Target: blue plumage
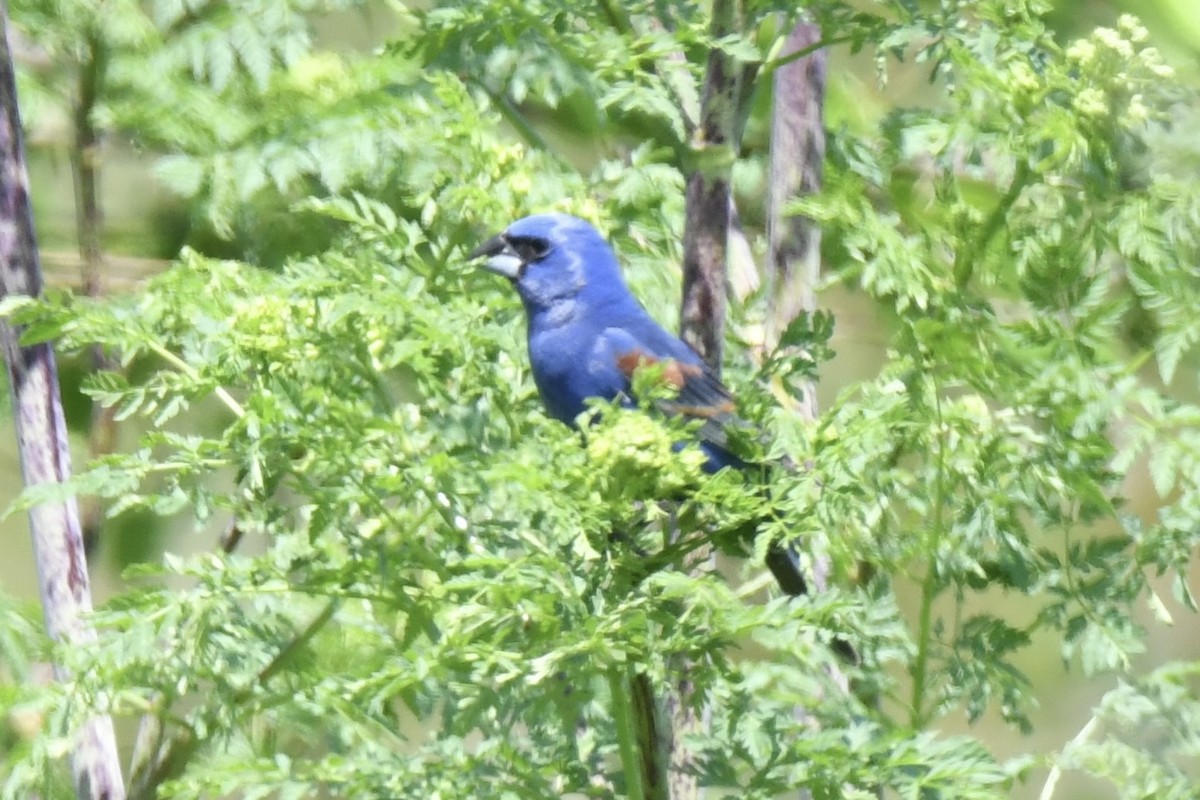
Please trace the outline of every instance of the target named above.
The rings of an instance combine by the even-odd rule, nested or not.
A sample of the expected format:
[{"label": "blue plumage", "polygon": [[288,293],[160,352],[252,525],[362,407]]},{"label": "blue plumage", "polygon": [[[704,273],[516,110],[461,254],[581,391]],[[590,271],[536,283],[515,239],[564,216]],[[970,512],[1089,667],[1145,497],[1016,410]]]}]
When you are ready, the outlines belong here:
[{"label": "blue plumage", "polygon": [[[707,459],[706,471],[745,465],[726,448],[725,428],[734,420],[732,396],[704,361],[687,344],[661,327],[629,291],[611,247],[588,222],[570,215],[554,213],[524,217],[477,248],[469,258],[488,257],[485,267],[512,280],[527,314],[530,361],[535,382],[548,414],[572,426],[584,410],[586,398],[612,399],[631,395],[631,376],[639,366],[661,362],[664,376],[679,391],[666,410],[705,420],[698,435]],[[804,592],[804,581],[793,556],[773,547],[767,561],[785,591],[793,595]]]}]

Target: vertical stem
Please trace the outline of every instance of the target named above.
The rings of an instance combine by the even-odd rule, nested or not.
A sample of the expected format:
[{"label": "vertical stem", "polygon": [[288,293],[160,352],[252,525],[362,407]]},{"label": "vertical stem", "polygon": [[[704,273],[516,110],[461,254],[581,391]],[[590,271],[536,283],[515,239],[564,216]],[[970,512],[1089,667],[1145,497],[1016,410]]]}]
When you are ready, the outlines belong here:
[{"label": "vertical stem", "polygon": [[913,730],[919,730],[924,727],[928,717],[925,709],[928,677],[928,666],[932,635],[933,604],[938,592],[937,561],[937,551],[944,534],[944,516],[946,500],[945,475],[945,445],[939,392],[935,382],[934,389],[935,417],[937,444],[936,465],[937,473],[935,478],[933,519],[928,538],[927,550],[930,561],[921,587],[921,603],[918,620],[917,651],[912,670],[912,692],[910,716],[910,725]]},{"label": "vertical stem", "polygon": [[[1037,800],[1052,800],[1063,771],[1061,758],[1053,764]],[[1070,748],[1080,746],[1087,742],[1100,724],[1100,719],[1099,715],[1094,715],[1089,720],[1064,749],[1062,755],[1065,755]]]},{"label": "vertical stem", "polygon": [[669,797],[673,800],[688,800],[701,797],[703,792],[694,774],[694,755],[682,746],[682,738],[685,733],[705,730],[710,724],[710,718],[707,712],[698,712],[692,704],[694,688],[691,678],[691,662],[678,658],[673,665],[674,680],[666,693],[665,704],[672,724],[669,760]]},{"label": "vertical stem", "polygon": [[637,727],[633,719],[632,701],[629,692],[628,669],[614,666],[607,671],[619,752],[623,773],[625,777],[627,797],[631,800],[645,800],[646,796],[643,781],[643,764],[639,755]]},{"label": "vertical stem", "polygon": [[[699,127],[693,136],[695,162],[687,181],[683,263],[683,293],[681,313],[681,336],[716,370],[722,362],[724,321],[726,306],[726,279],[732,164],[740,142],[749,94],[746,88],[749,79],[744,69],[725,52],[714,49],[709,53],[701,105]],[[710,36],[718,39],[737,32],[742,22],[742,10],[737,0],[713,0]]]},{"label": "vertical stem", "polygon": [[[48,343],[20,345],[20,330],[0,321],[0,335],[9,372],[19,449],[25,485],[61,483],[70,476],[70,455],[53,350]],[[0,7],[0,166],[0,296],[40,294],[42,279],[30,205],[12,60],[9,46],[7,8]],[[96,640],[95,630],[85,621],[92,608],[88,576],[76,503],[72,500],[43,503],[31,509],[29,516],[45,622],[50,638],[73,647],[85,647]],[[125,797],[111,718],[95,716],[76,733],[71,761],[76,797],[117,800]],[[70,677],[61,665],[55,665],[56,678],[64,680]]]},{"label": "vertical stem", "polygon": [[101,238],[102,220],[98,197],[99,137],[93,119],[93,114],[103,83],[107,60],[105,45],[94,32],[86,38],[84,60],[79,64],[77,87],[72,105],[73,130],[74,138],[71,157],[75,195],[76,228],[78,245],[83,264],[82,273],[84,290],[89,297],[101,295],[100,274],[103,257]]},{"label": "vertical stem", "polygon": [[642,786],[647,800],[668,800],[672,797],[668,787],[668,772],[666,760],[663,756],[665,752],[664,743],[659,723],[660,718],[653,686],[648,675],[641,671],[631,674],[628,687],[632,701],[632,717],[636,727],[637,743],[641,757]]},{"label": "vertical stem", "polygon": [[924,710],[926,691],[928,660],[932,621],[932,606],[936,591],[936,568],[931,564],[922,582],[921,601],[918,623],[917,651],[912,672],[913,684],[910,715],[910,727],[914,730],[919,730],[925,725],[926,715]]},{"label": "vertical stem", "polygon": [[[78,67],[78,79],[72,110],[74,138],[70,156],[75,194],[76,234],[82,265],[82,283],[86,296],[99,298],[103,293],[101,279],[103,270],[102,227],[102,213],[99,203],[99,180],[100,140],[93,118],[93,113],[102,91],[108,59],[107,46],[94,30],[85,40],[85,55]],[[93,401],[89,431],[89,454],[92,459],[112,453],[115,448],[117,432],[115,409],[107,408],[97,401]],[[104,514],[103,506],[98,498],[89,498],[83,502],[83,534],[85,545],[89,550],[97,543]],[[91,350],[92,368],[97,371],[117,368],[115,360],[108,357],[98,345]]]}]

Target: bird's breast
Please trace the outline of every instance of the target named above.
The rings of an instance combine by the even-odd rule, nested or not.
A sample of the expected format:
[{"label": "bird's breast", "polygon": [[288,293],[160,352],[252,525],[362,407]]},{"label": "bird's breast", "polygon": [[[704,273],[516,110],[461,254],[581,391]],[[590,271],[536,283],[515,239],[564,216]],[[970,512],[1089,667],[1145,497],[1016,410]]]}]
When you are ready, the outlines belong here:
[{"label": "bird's breast", "polygon": [[547,329],[530,331],[529,348],[532,372],[543,402],[551,416],[570,424],[585,410],[587,398],[613,399],[623,387],[620,376],[611,365],[597,364],[594,353],[597,337],[572,326],[560,326]]}]

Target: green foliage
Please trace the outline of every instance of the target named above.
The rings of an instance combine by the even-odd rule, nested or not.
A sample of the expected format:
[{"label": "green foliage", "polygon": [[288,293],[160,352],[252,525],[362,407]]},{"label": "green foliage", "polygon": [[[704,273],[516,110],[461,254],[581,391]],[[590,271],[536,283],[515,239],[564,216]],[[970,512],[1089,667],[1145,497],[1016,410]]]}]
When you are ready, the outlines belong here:
[{"label": "green foliage", "polygon": [[[5,796],[61,796],[61,758],[70,729],[97,708],[130,717],[151,713],[196,744],[162,796],[530,797],[627,792],[614,681],[640,670],[659,688],[673,681],[680,658],[713,723],[684,737],[702,783],[754,798],[806,788],[814,797],[1001,797],[1035,765],[1080,770],[1112,782],[1124,796],[1186,796],[1198,746],[1194,663],[1139,673],[1147,607],[1170,618],[1157,576],[1169,576],[1176,604],[1194,612],[1187,571],[1200,534],[1200,407],[1148,380],[1142,365],[1155,358],[1163,383],[1195,369],[1200,183],[1178,127],[1196,107],[1131,17],[1063,47],[1043,27],[1037,2],[885,3],[864,12],[830,1],[812,9],[833,41],[871,50],[886,73],[912,61],[933,80],[940,102],[832,135],[824,192],[794,205],[823,225],[832,278],[867,294],[892,316],[886,365],[807,426],[761,387],[819,374],[829,355],[830,317],[801,318],[755,371],[740,352],[731,379],[769,457],[806,466],[703,476],[694,450],[672,451],[684,424],[599,404],[596,423],[577,435],[542,415],[528,374],[520,309],[507,285],[462,263],[477,238],[529,210],[567,209],[606,227],[648,308],[668,308],[674,290],[685,168],[703,156],[692,136],[705,56],[718,46],[766,86],[792,19],[769,4],[751,2],[739,35],[715,40],[695,3],[497,3],[443,3],[402,17],[396,40],[369,58],[315,48],[300,3],[127,6],[111,21],[73,4],[14,6],[14,16],[63,49],[84,29],[115,45],[104,119],[164,153],[159,174],[240,251],[232,261],[190,250],[137,293],[101,301],[59,295],[3,308],[34,337],[80,352],[99,342],[136,370],[93,376],[86,391],[146,427],[136,448],[91,465],[70,488],[111,498],[113,515],[136,509],[191,517],[210,534],[233,522],[250,546],[136,567],[130,588],[97,613],[97,645],[60,655],[77,677],[45,690],[3,688],[2,707],[38,703],[46,731],[9,757]],[[1074,669],[1122,676],[1086,732],[1056,755],[997,760],[976,740],[939,732],[947,717],[995,714],[1024,731],[1042,686],[1019,665],[1034,639],[1050,637]],[[813,597],[762,600],[761,557],[778,540],[831,560],[834,587]],[[749,558],[741,587],[712,570],[682,570],[704,541]],[[1145,457],[1159,498],[1151,513],[1125,507],[1121,480]],[[584,158],[559,148],[565,118],[594,148]],[[847,666],[833,654],[836,639],[853,642],[861,661]],[[30,505],[52,490],[33,486],[20,502]],[[1147,720],[1145,739],[1122,734]]]},{"label": "green foliage", "polygon": [[1190,766],[1194,764],[1195,746],[1191,733],[1199,722],[1195,688],[1197,665],[1192,663],[1167,663],[1150,673],[1122,683],[1105,696],[1095,716],[1064,749],[1057,762],[1060,767],[1079,769],[1111,777],[1120,788],[1119,797],[1187,798],[1195,795],[1195,776]]},{"label": "green foliage", "polygon": [[[1143,303],[1179,321],[1168,287],[1182,282],[1198,230],[1181,222],[1178,198],[1163,196],[1164,182],[1196,194],[1196,184],[1127,163],[1152,114],[1175,99],[1169,72],[1135,21],[1123,18],[1119,30],[1102,29],[1064,51],[1027,26],[1028,45],[1002,52],[989,28],[948,33],[922,52],[943,66],[956,65],[947,109],[898,113],[880,138],[838,137],[827,193],[798,206],[828,223],[847,278],[897,309],[896,355],[878,383],[880,394],[843,408],[826,423],[839,431],[833,446],[819,448],[814,468],[827,499],[843,484],[857,499],[865,487],[887,500],[884,508],[838,531],[829,516],[815,521],[850,558],[879,536],[905,542],[879,563],[889,575],[910,571],[922,584],[922,622],[934,597],[967,589],[1000,588],[1051,597],[1033,622],[999,636],[989,649],[997,659],[1047,624],[1064,632],[1064,656],[1080,655],[1087,671],[1126,666],[1142,635],[1132,615],[1138,598],[1151,594],[1146,568],[1175,572],[1176,585],[1186,585],[1187,545],[1167,560],[1148,562],[1128,534],[1098,538],[1079,529],[1117,516],[1118,480],[1142,445],[1122,446],[1115,433],[1129,425],[1161,428],[1158,393],[1131,379],[1141,359],[1125,356],[1119,321],[1130,305],[1129,293],[1115,290],[1115,257],[1124,256]],[[955,629],[976,632],[946,654],[947,671],[933,671],[919,655],[913,666],[915,722],[964,692],[974,716],[987,692],[953,668],[961,647],[996,635],[987,617],[956,620]],[[1175,458],[1190,463],[1196,451],[1188,433],[1163,442],[1150,467],[1165,495],[1175,485]],[[1155,345],[1168,380],[1188,334],[1178,321]],[[1021,681],[1005,681],[1003,713],[1021,719]],[[984,177],[1008,186],[1001,196],[978,200]],[[922,174],[910,175],[914,151],[932,158]],[[905,180],[879,213],[895,175]],[[924,687],[929,674],[942,674],[946,685]],[[1190,505],[1195,484],[1188,484],[1179,500]],[[1178,537],[1161,527],[1149,538]],[[1170,247],[1155,231],[1170,228]],[[1189,418],[1194,405],[1172,411]]]}]

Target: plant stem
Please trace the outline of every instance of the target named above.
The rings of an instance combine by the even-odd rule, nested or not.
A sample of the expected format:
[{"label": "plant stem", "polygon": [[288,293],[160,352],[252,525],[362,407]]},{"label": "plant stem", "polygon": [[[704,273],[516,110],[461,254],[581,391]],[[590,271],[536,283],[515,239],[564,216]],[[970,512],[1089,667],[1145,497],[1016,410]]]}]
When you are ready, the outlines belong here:
[{"label": "plant stem", "polygon": [[[104,295],[101,280],[105,262],[102,244],[102,213],[99,197],[100,162],[100,135],[93,118],[94,109],[102,96],[108,60],[108,47],[94,28],[85,39],[83,57],[78,65],[77,84],[72,106],[74,137],[70,160],[75,191],[76,232],[84,292],[89,297],[96,298]],[[115,409],[93,399],[88,437],[89,456],[92,461],[115,452],[118,433]],[[104,503],[98,498],[82,498],[82,520],[85,548],[90,552],[98,541],[105,514]],[[118,362],[98,345],[91,347],[92,370],[97,371],[117,370]]]},{"label": "plant stem", "polygon": [[[732,160],[695,158],[686,182],[680,334],[718,375],[721,369],[727,294],[729,228],[732,215]],[[737,151],[748,110],[750,69],[719,48],[713,47],[708,54],[697,125],[690,138],[693,151],[727,151],[732,157]],[[673,800],[696,800],[702,796],[695,767],[697,756],[682,745],[686,734],[707,729],[708,716],[695,701],[690,659],[682,656],[672,660],[673,673],[662,705],[669,713],[665,735],[669,744],[667,756],[669,792]],[[709,34],[714,41],[742,32],[744,24],[743,4],[734,0],[713,0],[710,11]],[[710,543],[696,549],[693,565],[712,563],[714,556]],[[691,531],[675,530],[675,537],[685,538]]]},{"label": "plant stem", "polygon": [[336,596],[329,599],[322,609],[301,632],[291,639],[259,673],[256,680],[258,684],[266,683],[285,665],[288,660],[306,644],[311,641],[332,618],[341,605],[342,598]]},{"label": "plant stem", "polygon": [[607,674],[612,700],[612,709],[622,770],[625,777],[628,799],[633,800],[646,800],[642,772],[642,762],[638,755],[638,737],[633,721],[631,702],[629,693],[630,679],[628,666],[614,666],[609,669]]},{"label": "plant stem", "polygon": [[943,421],[936,381],[934,387],[934,398],[937,447],[937,456],[933,518],[927,544],[929,564],[922,583],[921,604],[918,623],[918,649],[912,672],[913,684],[910,717],[910,725],[914,731],[922,728],[928,719],[924,708],[926,702],[929,654],[932,636],[932,606],[938,592],[937,567],[937,551],[944,534],[945,484],[945,443],[943,439]]},{"label": "plant stem", "polygon": [[76,231],[82,266],[83,288],[88,297],[99,297],[102,293],[100,282],[103,257],[101,234],[103,216],[99,203],[99,157],[100,137],[93,120],[93,112],[102,92],[107,64],[107,47],[94,31],[86,40],[85,47],[86,54],[79,66],[78,82],[73,107],[74,142],[71,155],[75,192]]},{"label": "plant stem", "polygon": [[911,704],[910,725],[914,731],[922,728],[925,722],[925,715],[923,709],[925,701],[929,648],[931,635],[933,599],[936,593],[936,568],[931,564],[922,583],[922,595],[918,626],[918,650],[913,669],[913,690]]},{"label": "plant stem", "polygon": [[[191,378],[199,380],[201,376],[192,366],[169,350],[155,342],[150,342],[147,346],[153,352],[166,361],[173,367]],[[214,393],[231,412],[239,418],[244,417],[246,412],[225,388],[219,385],[214,388]]]},{"label": "plant stem", "polygon": [[[1062,766],[1056,762],[1050,771],[1039,797],[1038,800],[1051,800],[1062,773]],[[1071,741],[1067,747],[1077,746],[1088,740],[1099,724],[1098,716],[1093,716]]]},{"label": "plant stem", "polygon": [[852,41],[853,37],[849,36],[842,36],[819,40],[802,48],[791,51],[786,55],[763,63],[760,70],[764,74],[768,74],[782,67],[806,57],[821,50],[840,44]]},{"label": "plant stem", "polygon": [[1017,163],[1015,172],[1008,189],[985,221],[975,242],[959,250],[955,260],[953,270],[956,283],[960,288],[965,287],[973,274],[975,261],[988,247],[1000,228],[1028,181],[1031,173],[1028,163],[1022,160]]},{"label": "plant stem", "polygon": [[601,0],[598,4],[613,29],[624,36],[630,36],[633,32],[632,26],[628,15],[623,9],[619,9],[617,5],[611,0]]}]

